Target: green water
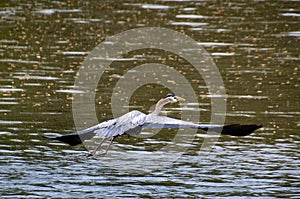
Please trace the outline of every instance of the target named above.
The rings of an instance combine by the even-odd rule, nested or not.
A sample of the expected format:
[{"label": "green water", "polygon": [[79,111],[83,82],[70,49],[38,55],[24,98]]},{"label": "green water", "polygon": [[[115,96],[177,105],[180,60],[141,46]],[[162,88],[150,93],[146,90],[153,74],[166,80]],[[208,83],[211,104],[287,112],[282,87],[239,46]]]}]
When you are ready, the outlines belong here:
[{"label": "green water", "polygon": [[[78,1],[74,2],[56,1],[23,1],[1,1],[0,6],[1,25],[0,34],[0,155],[1,196],[17,198],[51,197],[56,198],[89,197],[106,198],[111,197],[152,198],[228,198],[299,198],[299,142],[300,138],[299,79],[299,42],[300,34],[299,27],[300,7],[298,1],[258,2],[227,1],[222,3],[207,1],[148,1],[143,3],[131,1],[116,2],[110,1]],[[159,27],[168,28],[182,33],[192,38],[204,47],[212,58],[218,68],[223,80],[227,96],[226,124],[239,123],[263,124],[264,128],[249,136],[241,138],[221,136],[211,152],[205,156],[201,155],[201,144],[204,138],[200,131],[187,151],[174,163],[166,167],[143,173],[132,172],[128,167],[115,169],[99,160],[86,158],[86,150],[84,146],[73,147],[42,139],[43,133],[52,132],[65,134],[77,130],[73,120],[72,101],[76,92],[75,81],[78,71],[87,55],[100,43],[106,39],[124,31],[140,27]],[[113,70],[107,70],[96,88],[95,105],[99,122],[113,117],[110,100],[114,87],[128,69],[146,63],[158,63],[168,65],[183,73],[190,82],[198,98],[198,104],[186,103],[183,108],[177,104],[166,107],[165,111],[169,116],[180,118],[182,110],[192,113],[200,112],[200,122],[209,123],[211,114],[211,96],[204,82],[183,58],[173,53],[152,49],[145,49],[123,55],[124,60],[112,63]],[[138,157],[156,150],[157,146],[169,144],[174,136],[174,130],[164,130],[155,136],[144,139],[123,137],[117,140],[111,154],[120,153],[124,158],[128,153],[136,153]],[[137,109],[146,113],[162,97],[171,90],[157,84],[150,84],[136,89],[130,101],[129,110]],[[120,165],[125,163],[120,160],[114,160]],[[161,154],[162,162],[168,157]]]}]

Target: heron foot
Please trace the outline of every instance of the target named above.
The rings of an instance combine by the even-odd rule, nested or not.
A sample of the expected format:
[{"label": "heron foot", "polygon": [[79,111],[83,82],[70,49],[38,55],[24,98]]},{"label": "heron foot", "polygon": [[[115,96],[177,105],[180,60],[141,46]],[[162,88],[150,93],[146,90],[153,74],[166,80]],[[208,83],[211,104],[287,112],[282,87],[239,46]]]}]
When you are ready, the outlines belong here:
[{"label": "heron foot", "polygon": [[101,152],[99,154],[95,154],[95,156],[99,156],[98,157],[106,155],[108,153],[105,151]]},{"label": "heron foot", "polygon": [[90,157],[95,155],[95,151],[91,151],[85,156]]},{"label": "heron foot", "polygon": [[98,153],[96,151],[92,151],[88,153],[87,156],[88,157],[101,157],[107,154],[107,152],[105,151]]},{"label": "heron foot", "polygon": [[97,150],[101,147],[102,143],[104,142],[106,138],[104,137],[100,143],[95,149],[96,150],[91,151],[88,155],[88,156],[92,156],[96,158],[97,157],[103,156],[106,155],[109,149],[112,144],[114,139],[116,138],[114,137],[112,137],[109,144],[104,151],[101,152],[97,154]]},{"label": "heron foot", "polygon": [[92,158],[98,159],[103,158],[101,157],[105,156],[106,152],[101,152],[92,156],[94,157]]}]

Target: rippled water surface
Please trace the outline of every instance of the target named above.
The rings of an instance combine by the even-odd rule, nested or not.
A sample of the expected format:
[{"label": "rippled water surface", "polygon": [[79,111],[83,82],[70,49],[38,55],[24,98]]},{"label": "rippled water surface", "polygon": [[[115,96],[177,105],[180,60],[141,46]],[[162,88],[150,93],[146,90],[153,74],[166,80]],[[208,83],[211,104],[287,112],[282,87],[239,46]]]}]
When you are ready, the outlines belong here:
[{"label": "rippled water surface", "polygon": [[[109,198],[113,197],[146,198],[299,198],[300,176],[299,160],[300,141],[299,44],[300,32],[299,28],[300,6],[297,1],[279,1],[275,2],[255,1],[244,2],[236,1],[217,2],[213,1],[125,1],[121,2],[107,1],[39,1],[7,0],[0,3],[1,28],[0,47],[0,158],[1,169],[0,194],[3,198],[33,198],[37,197],[70,198]],[[188,148],[170,164],[164,164],[171,157],[166,153],[160,153],[159,149],[163,146],[171,145],[175,134],[187,135],[187,131],[163,130],[153,136],[144,136],[147,138],[123,137],[117,139],[110,153],[102,159],[95,159],[86,157],[87,152],[84,146],[71,147],[60,143],[43,139],[42,135],[48,132],[66,134],[76,130],[73,117],[72,104],[74,96],[87,94],[75,86],[77,73],[87,55],[100,43],[121,32],[138,27],[164,27],[183,33],[192,38],[205,48],[219,69],[225,86],[227,97],[226,123],[263,124],[263,128],[246,137],[221,136],[208,154],[201,149],[203,140],[208,136],[200,130],[190,144],[178,143]],[[135,66],[147,63],[158,63],[168,65],[180,72],[188,79],[198,98],[196,102],[188,102],[181,105],[168,105],[163,113],[179,119],[183,111],[191,115],[201,112],[200,122],[209,123],[211,115],[211,99],[223,97],[215,93],[210,93],[204,81],[189,64],[186,60],[173,53],[155,49],[144,49],[124,54],[111,64],[111,69],[104,72],[97,86],[95,104],[98,120],[103,121],[113,117],[110,100],[115,85],[124,78],[125,72]],[[126,109],[136,109],[147,113],[159,98],[171,91],[156,82],[153,84],[145,85],[135,90]],[[87,114],[85,123],[81,128],[93,125],[92,115]],[[171,76],[167,76],[170,82],[182,86]],[[151,160],[152,155],[159,158],[157,162]],[[129,163],[137,161],[133,168]]]}]

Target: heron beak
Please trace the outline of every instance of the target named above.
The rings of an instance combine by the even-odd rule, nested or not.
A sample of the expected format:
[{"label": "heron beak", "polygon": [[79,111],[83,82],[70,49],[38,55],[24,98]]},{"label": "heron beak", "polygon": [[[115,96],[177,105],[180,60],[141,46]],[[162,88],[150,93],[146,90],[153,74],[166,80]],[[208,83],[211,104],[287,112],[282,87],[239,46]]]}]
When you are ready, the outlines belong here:
[{"label": "heron beak", "polygon": [[184,98],[180,97],[176,97],[176,98],[178,102],[182,102],[186,101]]}]

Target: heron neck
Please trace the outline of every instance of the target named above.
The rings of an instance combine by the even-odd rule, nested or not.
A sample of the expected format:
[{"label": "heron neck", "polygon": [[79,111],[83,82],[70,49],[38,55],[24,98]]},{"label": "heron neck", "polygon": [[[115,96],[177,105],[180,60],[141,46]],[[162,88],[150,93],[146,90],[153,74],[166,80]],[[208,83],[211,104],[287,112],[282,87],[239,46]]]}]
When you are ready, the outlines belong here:
[{"label": "heron neck", "polygon": [[166,105],[168,102],[168,100],[166,99],[162,99],[158,101],[155,107],[155,110],[151,113],[149,114],[152,115],[160,115],[158,114],[162,111],[161,110],[165,104]]}]

